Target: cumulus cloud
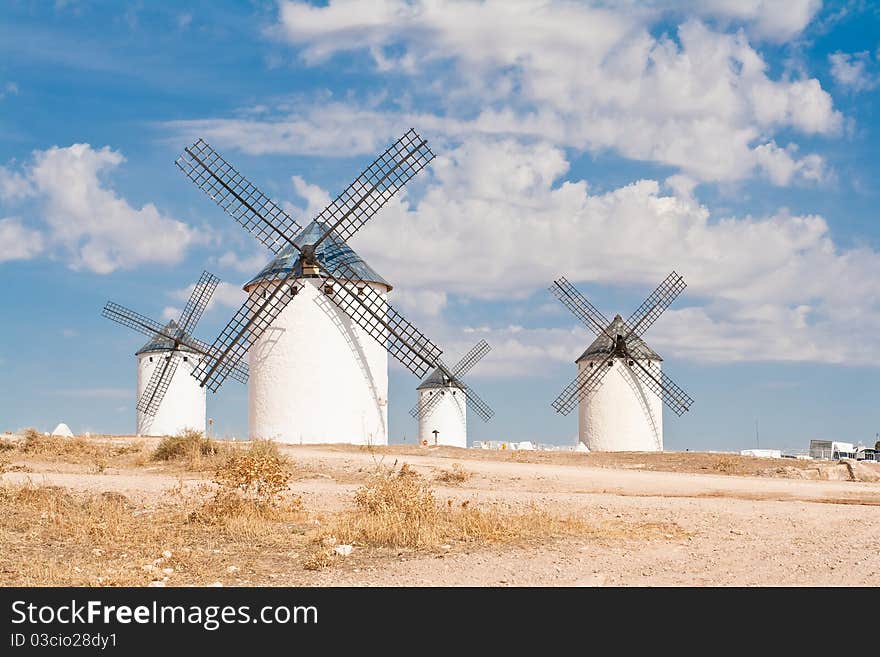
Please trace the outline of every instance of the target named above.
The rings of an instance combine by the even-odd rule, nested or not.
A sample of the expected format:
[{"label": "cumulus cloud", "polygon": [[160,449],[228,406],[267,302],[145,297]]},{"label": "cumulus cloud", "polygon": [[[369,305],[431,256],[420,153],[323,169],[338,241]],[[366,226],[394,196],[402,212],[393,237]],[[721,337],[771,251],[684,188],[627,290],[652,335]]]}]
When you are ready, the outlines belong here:
[{"label": "cumulus cloud", "polygon": [[[443,135],[504,134],[545,140],[594,152],[611,149],[628,158],[667,164],[701,181],[739,180],[765,171],[759,149],[770,144],[775,131],[791,128],[806,134],[837,134],[843,121],[830,96],[815,78],[770,78],[767,64],[743,32],[723,33],[695,17],[683,21],[672,34],[653,36],[650,30],[679,4],[659,2],[648,6],[575,4],[558,2],[408,2],[389,0],[368,5],[338,0],[321,7],[298,2],[282,2],[273,35],[296,46],[305,64],[320,65],[339,52],[365,52],[380,73],[404,75],[410,86],[405,97],[440,106],[437,112],[411,110],[413,100],[377,107],[328,102],[298,103],[294,112],[229,119],[201,119],[171,124],[176,131],[204,134],[216,142],[255,152],[326,154],[373,152],[403,122]],[[816,2],[798,2],[784,10],[775,3],[756,2],[737,4],[722,1],[705,3],[694,14],[748,22],[783,39],[798,32],[816,11]],[[769,175],[773,182],[791,178]]]},{"label": "cumulus cloud", "polygon": [[17,218],[5,218],[0,220],[0,263],[15,260],[29,260],[43,251],[44,245],[43,236],[37,231],[26,228]]},{"label": "cumulus cloud", "polygon": [[686,2],[675,2],[676,5],[710,17],[744,24],[751,35],[757,38],[777,42],[787,41],[799,35],[807,26],[822,6],[822,0],[787,0],[783,3],[776,0],[703,0],[698,3]]},{"label": "cumulus cloud", "polygon": [[0,199],[9,202],[33,200],[34,212],[45,226],[45,244],[61,254],[73,269],[83,269],[103,274],[122,268],[130,268],[149,263],[175,263],[181,260],[189,247],[204,239],[197,231],[161,212],[150,202],[137,209],[114,191],[103,177],[124,162],[122,154],[107,147],[96,149],[87,144],[75,144],[65,148],[55,147],[34,153],[32,160],[18,171],[0,167]]},{"label": "cumulus cloud", "polygon": [[869,69],[872,63],[869,51],[848,54],[840,51],[829,55],[832,76],[838,85],[856,92],[873,90],[880,84],[880,76],[871,73]]},{"label": "cumulus cloud", "polygon": [[265,251],[261,251],[255,252],[249,255],[242,256],[233,251],[227,251],[217,258],[217,264],[223,267],[230,268],[243,273],[255,274],[265,266],[269,261],[269,257]]},{"label": "cumulus cloud", "polygon": [[[674,267],[690,284],[678,310],[652,330],[652,340],[676,355],[703,360],[765,359],[846,362],[880,361],[880,283],[872,273],[880,266],[880,253],[865,247],[843,249],[833,242],[826,219],[816,215],[794,215],[783,209],[764,217],[715,217],[689,194],[663,192],[659,181],[642,180],[602,193],[592,193],[586,180],[559,182],[567,172],[565,153],[549,144],[524,145],[512,140],[476,140],[434,160],[434,179],[419,201],[396,199],[351,242],[379,272],[404,292],[400,305],[429,319],[437,314],[421,294],[437,291],[472,299],[526,299],[560,275],[594,284],[644,286],[646,295]],[[513,334],[505,328],[501,341],[515,349],[537,349],[542,340],[529,341],[530,328]],[[828,351],[823,345],[834,341],[842,322],[853,330],[853,339]],[[568,350],[553,357],[571,359]]]}]

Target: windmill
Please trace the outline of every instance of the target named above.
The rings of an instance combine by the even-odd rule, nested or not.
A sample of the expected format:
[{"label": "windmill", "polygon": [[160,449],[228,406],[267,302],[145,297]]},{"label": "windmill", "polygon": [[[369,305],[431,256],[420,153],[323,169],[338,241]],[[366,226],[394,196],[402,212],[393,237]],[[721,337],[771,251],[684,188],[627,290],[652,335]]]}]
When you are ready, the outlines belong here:
[{"label": "windmill", "polygon": [[246,356],[250,359],[249,403],[249,435],[290,442],[387,444],[388,352],[419,378],[440,364],[441,350],[386,301],[391,287],[346,242],[434,157],[425,140],[411,129],[387,149],[305,228],[238,172],[201,138],[185,149],[176,163],[189,179],[274,254],[275,258],[244,287],[249,296],[212,345],[212,354],[201,361],[194,374],[202,386],[215,391]]},{"label": "windmill", "polygon": [[433,443],[461,447],[467,447],[466,407],[468,406],[484,421],[488,422],[495,413],[461,378],[492,349],[485,340],[481,340],[451,368],[438,367],[417,387],[418,403],[410,410],[410,414],[419,421],[418,437],[421,444]]},{"label": "windmill", "polygon": [[[204,431],[206,408],[205,392],[190,376],[174,376],[181,365],[191,374],[211,351],[211,347],[193,337],[192,332],[208,305],[220,280],[204,270],[195,286],[186,305],[177,321],[172,320],[164,325],[116,303],[108,301],[102,312],[103,316],[148,336],[150,340],[135,353],[138,359],[137,406],[137,435],[173,435],[187,428]],[[248,373],[245,364],[239,364],[231,372],[233,378],[243,383],[247,383]]]},{"label": "windmill", "polygon": [[578,375],[551,404],[554,409],[565,416],[579,404],[579,441],[593,451],[663,451],[662,402],[680,417],[693,403],[693,399],[661,370],[662,358],[643,341],[642,336],[686,287],[683,278],[673,271],[625,322],[618,314],[610,321],[563,277],[553,282],[550,291],[598,337],[577,360]]}]

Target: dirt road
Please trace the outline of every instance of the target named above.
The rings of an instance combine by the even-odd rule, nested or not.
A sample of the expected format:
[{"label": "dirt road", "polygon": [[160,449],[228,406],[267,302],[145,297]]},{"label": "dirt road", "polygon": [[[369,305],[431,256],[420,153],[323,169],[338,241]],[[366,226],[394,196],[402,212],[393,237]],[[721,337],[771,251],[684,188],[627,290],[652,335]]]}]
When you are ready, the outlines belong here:
[{"label": "dirt road", "polygon": [[[257,567],[249,583],[336,585],[871,585],[880,584],[880,483],[828,481],[655,470],[650,455],[615,463],[606,459],[600,468],[575,461],[519,462],[509,456],[462,451],[366,450],[297,446],[283,449],[303,473],[290,486],[301,495],[307,509],[328,513],[347,506],[360,482],[379,465],[406,462],[431,479],[457,461],[471,476],[459,486],[436,484],[438,499],[484,505],[500,504],[513,509],[535,505],[558,514],[576,515],[598,522],[663,523],[679,528],[673,533],[646,538],[628,537],[605,540],[567,538],[537,544],[472,546],[431,553],[409,552],[355,555],[332,568],[311,573],[273,561],[272,581],[261,581]],[[7,472],[2,479],[10,483],[29,481],[80,490],[119,492],[140,503],[149,504],[175,485],[192,488],[206,482],[205,474],[176,474],[149,467],[109,468],[98,475],[84,467],[27,461],[30,472]]]}]

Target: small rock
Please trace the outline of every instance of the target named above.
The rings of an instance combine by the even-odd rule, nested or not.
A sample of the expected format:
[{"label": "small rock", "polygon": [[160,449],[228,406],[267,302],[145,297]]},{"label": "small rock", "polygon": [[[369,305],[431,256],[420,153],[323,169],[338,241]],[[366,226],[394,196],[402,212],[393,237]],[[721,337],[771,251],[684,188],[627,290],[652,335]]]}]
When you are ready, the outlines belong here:
[{"label": "small rock", "polygon": [[168,550],[166,550],[162,552],[162,557],[166,559],[168,559],[172,557],[172,551]]},{"label": "small rock", "polygon": [[104,551],[103,550],[98,548],[94,548],[92,551],[93,555],[98,556],[99,556],[103,555]]},{"label": "small rock", "polygon": [[331,547],[337,545],[338,541],[335,536],[327,536],[323,538],[322,543],[326,546]]},{"label": "small rock", "polygon": [[153,572],[157,570],[158,570],[155,565],[151,564],[145,564],[142,566],[142,570],[149,572]]},{"label": "small rock", "polygon": [[162,572],[166,575],[170,575],[173,574],[174,570],[172,567],[167,567],[163,569],[162,568]]},{"label": "small rock", "polygon": [[208,585],[210,587],[221,587],[223,586],[222,582],[218,581],[216,581]]},{"label": "small rock", "polygon": [[452,546],[449,544],[442,544],[444,545],[440,545],[440,549],[447,551],[452,549]]},{"label": "small rock", "polygon": [[335,547],[335,553],[340,556],[347,557],[352,553],[353,549],[353,545],[344,544],[340,544]]},{"label": "small rock", "polygon": [[149,586],[152,587],[165,587],[165,582],[160,580],[154,580],[150,582]]},{"label": "small rock", "polygon": [[227,573],[234,573],[239,571],[238,567],[234,565],[231,565],[226,568]]}]

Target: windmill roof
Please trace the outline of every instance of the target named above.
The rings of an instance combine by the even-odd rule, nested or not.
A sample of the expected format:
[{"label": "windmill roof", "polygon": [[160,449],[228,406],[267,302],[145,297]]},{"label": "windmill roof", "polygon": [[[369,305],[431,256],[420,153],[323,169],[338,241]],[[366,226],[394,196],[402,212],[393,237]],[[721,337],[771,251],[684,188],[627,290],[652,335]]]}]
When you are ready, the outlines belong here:
[{"label": "windmill roof", "polygon": [[[618,313],[603,333],[599,335],[575,362],[579,362],[585,359],[598,359],[603,358],[613,351],[614,342],[610,336],[625,335],[626,329],[622,318]],[[655,360],[663,361],[661,357],[646,344],[641,338],[632,337],[627,340],[627,347],[631,355],[636,359]]]},{"label": "windmill roof", "polygon": [[[160,334],[155,334],[149,341],[136,352],[136,355],[147,352],[170,351],[174,349],[174,344],[172,340]],[[168,334],[178,336],[184,334],[175,321],[171,320],[165,325],[164,329]],[[189,348],[184,345],[178,345],[178,350],[194,352]]]},{"label": "windmill roof", "polygon": [[[392,286],[374,270],[337,234],[332,232],[316,249],[316,258],[332,275],[340,264],[347,264],[363,280],[384,285],[390,290]],[[289,245],[253,278],[245,284],[245,288],[259,282],[282,279],[292,271],[301,274],[302,270],[300,252],[291,245]],[[328,228],[326,223],[314,220],[294,238],[294,242],[300,246],[315,243]]]},{"label": "windmill roof", "polygon": [[455,387],[460,389],[462,387],[450,382],[440,369],[441,368],[436,368],[416,389],[418,390]]}]

